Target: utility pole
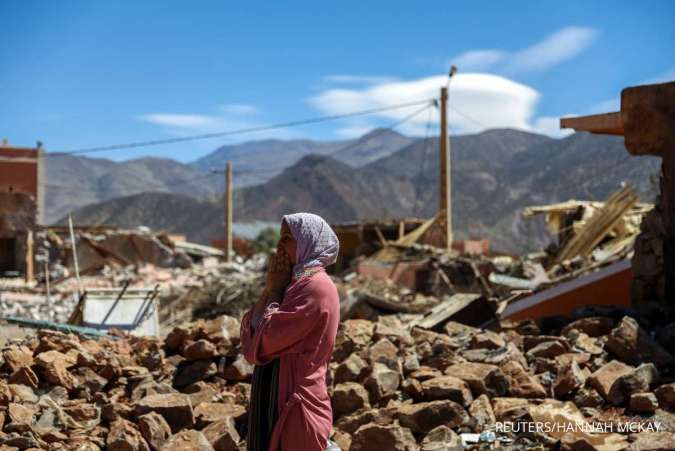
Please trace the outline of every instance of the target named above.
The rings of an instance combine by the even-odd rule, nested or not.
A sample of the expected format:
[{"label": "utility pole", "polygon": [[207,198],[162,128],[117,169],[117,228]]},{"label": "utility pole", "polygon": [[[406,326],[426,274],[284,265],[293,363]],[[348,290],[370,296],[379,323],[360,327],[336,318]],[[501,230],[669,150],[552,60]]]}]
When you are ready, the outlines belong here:
[{"label": "utility pole", "polygon": [[225,234],[225,261],[230,262],[232,258],[232,221],[233,217],[232,212],[233,207],[232,202],[232,167],[231,162],[227,162],[225,172],[225,194],[224,198],[225,208],[225,226],[224,230]]},{"label": "utility pole", "polygon": [[451,190],[451,176],[450,145],[448,131],[447,104],[448,100],[448,87],[441,87],[440,104],[440,172],[439,210],[444,220],[445,226],[445,243],[448,250],[452,248],[452,213]]}]

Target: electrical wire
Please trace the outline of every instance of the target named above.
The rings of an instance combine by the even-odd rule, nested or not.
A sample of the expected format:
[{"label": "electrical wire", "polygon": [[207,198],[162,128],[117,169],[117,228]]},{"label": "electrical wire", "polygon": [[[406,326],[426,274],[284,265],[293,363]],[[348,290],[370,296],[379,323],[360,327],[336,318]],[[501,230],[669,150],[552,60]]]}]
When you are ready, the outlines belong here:
[{"label": "electrical wire", "polygon": [[433,102],[435,99],[426,99],[424,100],[416,101],[398,104],[341,114],[324,116],[270,125],[244,128],[225,131],[173,138],[144,141],[76,149],[50,152],[49,157],[65,155],[72,155],[135,148],[177,143],[189,141],[215,138],[271,130],[294,127],[325,122],[342,119],[367,115],[409,107]]}]

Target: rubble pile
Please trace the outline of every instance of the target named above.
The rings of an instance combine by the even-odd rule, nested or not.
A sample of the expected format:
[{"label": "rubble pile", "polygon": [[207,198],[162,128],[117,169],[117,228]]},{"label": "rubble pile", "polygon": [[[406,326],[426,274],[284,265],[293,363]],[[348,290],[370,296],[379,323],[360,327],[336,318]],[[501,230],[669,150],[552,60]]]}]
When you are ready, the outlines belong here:
[{"label": "rubble pile", "polygon": [[[675,356],[675,323],[654,329],[656,340],[633,318],[618,311],[605,311],[603,316],[580,317],[548,324],[533,322],[503,322],[494,330],[480,329],[449,321],[431,331],[410,324],[405,314],[379,316],[376,321],[355,318],[341,323],[327,379],[334,415],[333,439],[344,450],[442,450],[461,445],[470,449],[489,449],[499,446],[506,449],[667,449],[675,438]],[[174,328],[163,340],[118,334],[97,340],[42,329],[34,336],[8,344],[0,353],[0,449],[157,450],[189,449],[244,450],[248,399],[253,368],[238,351],[239,320],[225,315],[213,320],[201,320]],[[579,423],[613,425],[612,432],[565,430],[564,425]],[[534,422],[563,425],[561,429],[545,432],[517,430]],[[632,429],[620,429],[630,423]]]}]

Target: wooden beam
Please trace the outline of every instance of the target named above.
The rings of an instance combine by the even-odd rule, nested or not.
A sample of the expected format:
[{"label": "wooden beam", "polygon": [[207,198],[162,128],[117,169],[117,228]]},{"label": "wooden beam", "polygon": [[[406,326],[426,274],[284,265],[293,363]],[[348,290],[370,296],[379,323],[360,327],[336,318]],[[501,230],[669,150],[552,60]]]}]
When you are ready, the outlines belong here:
[{"label": "wooden beam", "polygon": [[573,129],[576,131],[585,131],[596,134],[624,135],[624,127],[621,112],[608,113],[584,116],[561,118],[559,126],[563,129]]}]

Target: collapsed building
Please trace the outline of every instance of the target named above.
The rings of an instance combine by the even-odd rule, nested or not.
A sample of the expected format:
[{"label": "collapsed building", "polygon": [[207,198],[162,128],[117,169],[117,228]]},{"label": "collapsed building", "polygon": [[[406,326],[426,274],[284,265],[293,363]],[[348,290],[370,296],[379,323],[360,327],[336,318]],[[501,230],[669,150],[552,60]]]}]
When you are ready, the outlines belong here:
[{"label": "collapsed building", "polygon": [[[340,292],[342,320],[327,378],[335,418],[331,438],[345,450],[557,449],[568,450],[671,449],[675,438],[675,330],[672,304],[658,302],[655,308],[641,308],[668,295],[667,238],[655,225],[669,222],[669,184],[662,181],[662,194],[656,205],[641,202],[631,188],[624,185],[603,202],[576,200],[524,209],[524,217],[544,215],[554,243],[542,252],[519,256],[491,253],[486,240],[469,240],[442,248],[443,218],[335,226],[344,245],[342,257],[332,276]],[[77,228],[73,231],[43,227],[35,234],[38,245],[48,248],[51,292],[41,283],[0,281],[0,307],[11,323],[40,328],[39,332],[7,342],[0,358],[0,449],[19,449],[244,450],[252,368],[238,348],[240,318],[262,292],[267,256],[260,254],[224,263],[222,251],[144,229]],[[126,302],[133,303],[131,327],[124,327],[112,312]],[[88,299],[101,307],[98,327],[87,318]],[[159,326],[150,335],[144,327],[150,311]],[[152,293],[152,309],[138,297],[141,291]],[[554,430],[531,429],[532,424],[556,425]]]}]

